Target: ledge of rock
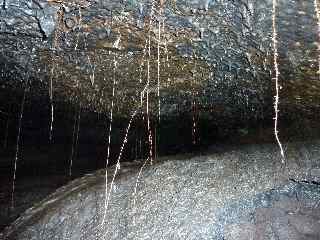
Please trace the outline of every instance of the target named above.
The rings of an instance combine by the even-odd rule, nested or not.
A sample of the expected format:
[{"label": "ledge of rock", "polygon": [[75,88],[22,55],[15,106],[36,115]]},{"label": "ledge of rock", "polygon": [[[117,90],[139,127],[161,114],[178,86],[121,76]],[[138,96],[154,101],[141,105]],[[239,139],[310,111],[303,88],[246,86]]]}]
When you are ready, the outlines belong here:
[{"label": "ledge of rock", "polygon": [[[96,239],[151,239],[254,239],[270,239],[275,236],[282,240],[289,239],[317,239],[319,235],[319,209],[320,192],[319,185],[310,183],[320,177],[308,174],[311,172],[315,173],[319,167],[319,141],[300,143],[291,143],[286,146],[288,153],[285,166],[281,164],[280,156],[272,145],[252,145],[236,150],[186,159],[175,160],[171,159],[158,161],[151,166],[137,163],[123,164],[112,187],[112,192],[106,215],[105,221],[102,225],[105,207],[104,197],[105,187],[104,170],[73,181],[30,209],[4,232],[5,239]],[[109,169],[108,190],[115,169]]]}]

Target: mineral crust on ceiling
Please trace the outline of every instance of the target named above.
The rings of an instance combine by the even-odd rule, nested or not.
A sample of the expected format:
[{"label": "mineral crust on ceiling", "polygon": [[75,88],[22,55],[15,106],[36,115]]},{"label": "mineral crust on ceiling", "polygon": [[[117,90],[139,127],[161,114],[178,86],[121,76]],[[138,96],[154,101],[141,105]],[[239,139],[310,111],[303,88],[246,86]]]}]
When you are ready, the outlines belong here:
[{"label": "mineral crust on ceiling", "polygon": [[[121,115],[126,115],[139,105],[141,92],[144,88],[149,75],[149,90],[151,94],[151,108],[157,108],[157,90],[158,78],[164,115],[170,115],[172,103],[180,105],[182,110],[194,96],[204,109],[223,109],[222,114],[231,115],[243,110],[248,115],[255,114],[267,105],[272,105],[273,92],[272,21],[272,0],[254,0],[233,1],[229,0],[195,0],[191,1],[175,0],[144,1],[132,0],[123,1],[113,0],[103,0],[99,1],[81,0],[76,1],[52,0],[2,0],[0,12],[0,76],[2,89],[19,89],[28,78],[30,84],[38,81],[37,98],[46,98],[48,94],[47,90],[52,82],[55,102],[80,102],[89,109],[104,112],[109,108],[112,89],[112,79],[116,77],[117,87],[117,112]],[[297,109],[307,112],[319,107],[318,54],[318,31],[314,1],[278,0],[277,24],[282,92],[281,101],[283,111]],[[158,59],[160,68],[158,77]]]}]

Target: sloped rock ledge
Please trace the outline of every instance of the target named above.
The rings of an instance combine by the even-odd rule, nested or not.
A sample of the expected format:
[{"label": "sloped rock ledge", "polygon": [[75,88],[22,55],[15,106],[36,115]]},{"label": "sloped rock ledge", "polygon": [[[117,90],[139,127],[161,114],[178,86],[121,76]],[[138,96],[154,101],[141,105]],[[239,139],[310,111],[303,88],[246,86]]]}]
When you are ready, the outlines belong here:
[{"label": "sloped rock ledge", "polygon": [[[281,164],[278,149],[271,145],[253,145],[241,148],[240,150],[180,160],[159,161],[152,166],[145,167],[142,172],[137,185],[137,178],[141,164],[123,164],[120,173],[116,179],[107,215],[107,225],[100,226],[104,210],[104,171],[100,171],[76,180],[61,189],[28,211],[4,232],[4,239],[93,239],[97,237],[108,239],[151,239],[182,239],[222,239],[228,235],[231,240],[234,235],[229,234],[242,226],[241,221],[254,227],[252,220],[248,222],[248,216],[255,214],[257,220],[261,208],[270,208],[270,219],[274,218],[272,207],[274,203],[284,198],[291,198],[280,203],[280,207],[285,203],[291,204],[292,197],[298,194],[301,198],[301,203],[306,203],[305,210],[313,204],[318,212],[318,202],[320,198],[319,186],[315,184],[308,186],[297,181],[318,181],[320,176],[314,174],[319,172],[320,165],[319,156],[320,152],[319,141],[303,143],[291,143],[286,145],[287,153],[286,166]],[[299,234],[306,230],[300,229]],[[295,179],[295,183],[288,179]]]}]

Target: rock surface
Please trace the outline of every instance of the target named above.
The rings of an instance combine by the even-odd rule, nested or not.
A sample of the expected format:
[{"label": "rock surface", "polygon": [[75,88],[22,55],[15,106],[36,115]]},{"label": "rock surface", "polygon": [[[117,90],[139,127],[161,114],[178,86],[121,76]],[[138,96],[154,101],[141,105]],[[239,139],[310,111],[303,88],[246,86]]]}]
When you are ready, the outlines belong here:
[{"label": "rock surface", "polygon": [[[48,103],[48,90],[53,82],[54,102],[80,102],[88,109],[104,113],[110,106],[114,61],[117,66],[116,72],[117,84],[117,113],[122,116],[126,116],[139,105],[140,95],[147,82],[147,63],[150,63],[150,82],[149,86],[152,114],[157,115],[158,61],[158,41],[160,50],[160,87],[163,116],[172,116],[178,111],[190,111],[190,103],[195,97],[203,112],[209,113],[213,112],[220,117],[253,117],[272,112],[273,81],[272,28],[272,0],[246,1],[215,0],[171,1],[132,0],[128,1],[108,0],[99,1],[87,0],[59,1],[47,1],[3,0],[0,12],[0,45],[2,50],[0,54],[2,89],[14,89],[24,87],[21,83],[32,79],[29,83],[36,92],[35,97],[43,106]],[[318,55],[317,22],[313,1],[279,0],[276,17],[279,42],[279,59],[281,76],[282,94],[281,104],[284,112],[297,111],[301,114],[314,114],[314,109],[319,107]],[[149,46],[150,38],[150,57],[148,52]]]},{"label": "rock surface", "polygon": [[[278,149],[271,145],[250,145],[237,150],[178,160],[159,160],[151,166],[148,164],[141,168],[141,164],[135,163],[127,164],[123,163],[112,189],[112,193],[104,224],[102,224],[104,211],[104,195],[105,187],[104,170],[73,181],[27,211],[3,233],[2,239],[138,239],[278,239],[284,240],[301,239],[312,240],[319,239],[320,188],[309,173],[320,167],[320,141],[300,143],[291,143],[286,145],[286,165],[282,165]],[[109,190],[114,167],[109,171]]]}]

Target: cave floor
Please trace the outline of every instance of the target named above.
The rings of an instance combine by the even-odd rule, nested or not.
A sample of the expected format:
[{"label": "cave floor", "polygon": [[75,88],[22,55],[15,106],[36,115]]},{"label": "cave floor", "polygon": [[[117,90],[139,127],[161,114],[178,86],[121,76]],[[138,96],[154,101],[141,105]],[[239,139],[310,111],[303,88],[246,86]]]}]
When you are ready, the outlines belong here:
[{"label": "cave floor", "polygon": [[224,228],[224,235],[226,240],[269,240],[273,239],[284,240],[316,240],[320,239],[320,201],[311,203],[306,201],[298,196],[297,191],[295,195],[290,197],[283,195],[276,201],[274,201],[270,207],[260,207],[251,212],[251,219],[241,219],[231,224],[227,224]]},{"label": "cave floor", "polygon": [[20,216],[24,211],[31,207],[36,203],[39,202],[60,187],[67,183],[68,179],[66,176],[60,175],[50,175],[46,176],[35,176],[23,177],[17,180],[15,189],[14,200],[14,208],[12,208],[12,201],[11,197],[12,187],[12,176],[1,176],[0,181],[1,182],[0,189],[0,232],[7,226]]},{"label": "cave floor", "polygon": [[[314,192],[319,192],[319,184],[303,183],[294,182],[290,191],[290,194],[284,195],[282,190],[271,190],[271,192],[263,193],[265,197],[258,196],[257,199],[250,200],[246,199],[242,202],[231,203],[231,205],[225,204],[219,215],[222,216],[220,220],[225,224],[221,230],[226,240],[265,240],[269,239],[290,240],[320,240],[320,201],[305,202],[306,197],[300,197],[292,193],[302,193],[306,196],[313,191],[308,190],[310,185]],[[53,174],[51,175],[18,177],[15,190],[15,208],[11,209],[12,176],[1,176],[0,181],[0,232],[7,226],[20,216],[24,211],[43,199],[60,187],[66,184],[70,179],[64,174]],[[257,207],[243,218],[232,218],[234,212],[241,211],[242,208],[251,209],[245,201],[258,202]],[[233,159],[237,159],[238,154],[234,150],[229,153],[230,149],[222,147],[214,148],[209,150],[215,152],[219,152],[215,155],[220,158],[226,150],[228,156]],[[242,153],[255,158],[249,154],[251,149],[256,149],[258,145],[251,145],[241,149]],[[268,147],[264,146],[265,153],[273,153]],[[268,199],[268,203],[266,207],[262,207],[264,199]],[[228,215],[232,221],[227,220]],[[186,156],[180,158],[186,160]],[[259,152],[259,156],[264,154]],[[306,190],[302,191],[306,185]],[[201,163],[200,158],[199,161],[195,161]],[[243,164],[245,163],[239,160]]]}]

